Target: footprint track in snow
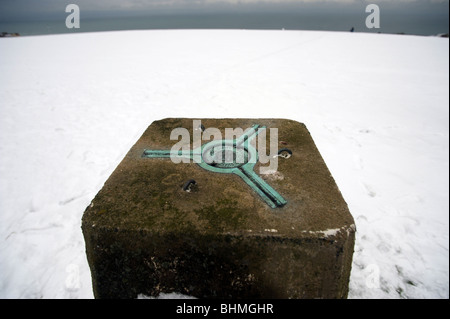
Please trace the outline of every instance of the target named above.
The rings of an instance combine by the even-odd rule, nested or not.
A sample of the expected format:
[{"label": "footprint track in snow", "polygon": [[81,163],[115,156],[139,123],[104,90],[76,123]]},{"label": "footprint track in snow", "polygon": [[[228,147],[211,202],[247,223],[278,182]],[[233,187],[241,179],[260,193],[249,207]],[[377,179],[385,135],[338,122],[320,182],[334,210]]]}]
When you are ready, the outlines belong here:
[{"label": "footprint track in snow", "polygon": [[365,189],[368,196],[373,198],[377,196],[377,194],[370,185],[366,184],[367,183],[362,183],[362,184]]}]

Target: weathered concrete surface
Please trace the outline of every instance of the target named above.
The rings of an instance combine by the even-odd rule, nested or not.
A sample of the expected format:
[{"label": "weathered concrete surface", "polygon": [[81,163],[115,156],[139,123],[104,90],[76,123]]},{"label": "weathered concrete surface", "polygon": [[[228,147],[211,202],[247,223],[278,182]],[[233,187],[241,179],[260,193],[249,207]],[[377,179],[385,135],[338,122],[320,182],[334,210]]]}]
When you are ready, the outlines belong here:
[{"label": "weathered concrete surface", "polygon": [[[346,298],[355,238],[354,221],[342,196],[305,126],[295,121],[264,119],[202,119],[203,126],[220,128],[224,137],[224,128],[249,128],[255,123],[278,129],[279,148],[289,148],[294,152],[289,159],[279,158],[277,173],[270,175],[259,175],[287,200],[287,205],[272,210],[238,175],[209,172],[194,163],[173,164],[169,158],[141,158],[144,149],[170,149],[176,141],[170,141],[170,133],[174,128],[183,127],[193,133],[193,119],[166,119],[152,123],[124,158],[84,213],[82,225],[88,259],[91,270],[95,298],[134,298],[139,294],[155,296],[162,292],[177,292],[197,297],[216,298]],[[192,192],[184,192],[181,187],[188,179],[195,179],[198,183]]]}]

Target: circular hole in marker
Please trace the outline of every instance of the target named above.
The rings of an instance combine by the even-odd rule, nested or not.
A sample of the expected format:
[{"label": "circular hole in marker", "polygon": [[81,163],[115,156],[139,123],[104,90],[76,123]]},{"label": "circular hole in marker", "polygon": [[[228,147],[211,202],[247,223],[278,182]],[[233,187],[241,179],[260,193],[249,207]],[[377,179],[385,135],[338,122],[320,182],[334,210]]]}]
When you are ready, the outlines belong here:
[{"label": "circular hole in marker", "polygon": [[243,148],[239,148],[231,144],[224,144],[222,145],[218,145],[211,147],[207,147],[203,152],[203,160],[210,166],[220,169],[228,169],[237,168],[242,166],[248,162],[250,156],[247,150]]},{"label": "circular hole in marker", "polygon": [[292,151],[290,149],[286,148],[283,148],[279,150],[278,153],[279,156],[288,159],[286,158],[290,158],[292,155]]},{"label": "circular hole in marker", "polygon": [[186,181],[183,186],[182,189],[187,192],[191,192],[193,188],[197,183],[194,179],[189,179],[191,180]]}]

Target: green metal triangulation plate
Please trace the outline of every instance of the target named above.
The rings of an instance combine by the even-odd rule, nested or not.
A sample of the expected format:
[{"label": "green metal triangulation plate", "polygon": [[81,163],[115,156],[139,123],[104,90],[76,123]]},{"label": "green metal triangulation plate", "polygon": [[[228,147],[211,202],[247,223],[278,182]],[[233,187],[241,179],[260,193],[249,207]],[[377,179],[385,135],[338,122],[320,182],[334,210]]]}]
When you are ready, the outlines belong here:
[{"label": "green metal triangulation plate", "polygon": [[[259,132],[266,128],[257,124],[237,138],[232,140],[228,140],[224,139],[211,141],[193,150],[187,152],[183,152],[167,150],[145,150],[142,156],[149,158],[159,158],[184,157],[195,160],[196,156],[200,160],[196,163],[203,168],[212,172],[235,174],[240,177],[272,208],[280,207],[286,204],[286,200],[265,181],[255,173],[254,168],[258,160],[258,153],[256,148],[250,143]],[[226,161],[227,157],[232,160]]]}]

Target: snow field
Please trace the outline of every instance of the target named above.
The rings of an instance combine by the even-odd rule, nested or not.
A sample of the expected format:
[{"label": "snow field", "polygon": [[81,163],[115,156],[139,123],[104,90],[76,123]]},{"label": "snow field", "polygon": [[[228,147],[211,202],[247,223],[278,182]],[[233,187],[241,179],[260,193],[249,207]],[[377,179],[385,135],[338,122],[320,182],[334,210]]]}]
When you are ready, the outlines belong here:
[{"label": "snow field", "polygon": [[289,118],[306,124],[349,206],[356,223],[357,234],[350,285],[349,298],[449,298],[448,255],[449,203],[449,107],[448,38],[353,33],[290,31],[173,30],[169,31],[130,31],[9,38],[0,39],[0,298],[93,298],[81,228],[81,217],[85,209],[129,149],[152,121],[167,117],[244,117]]}]

